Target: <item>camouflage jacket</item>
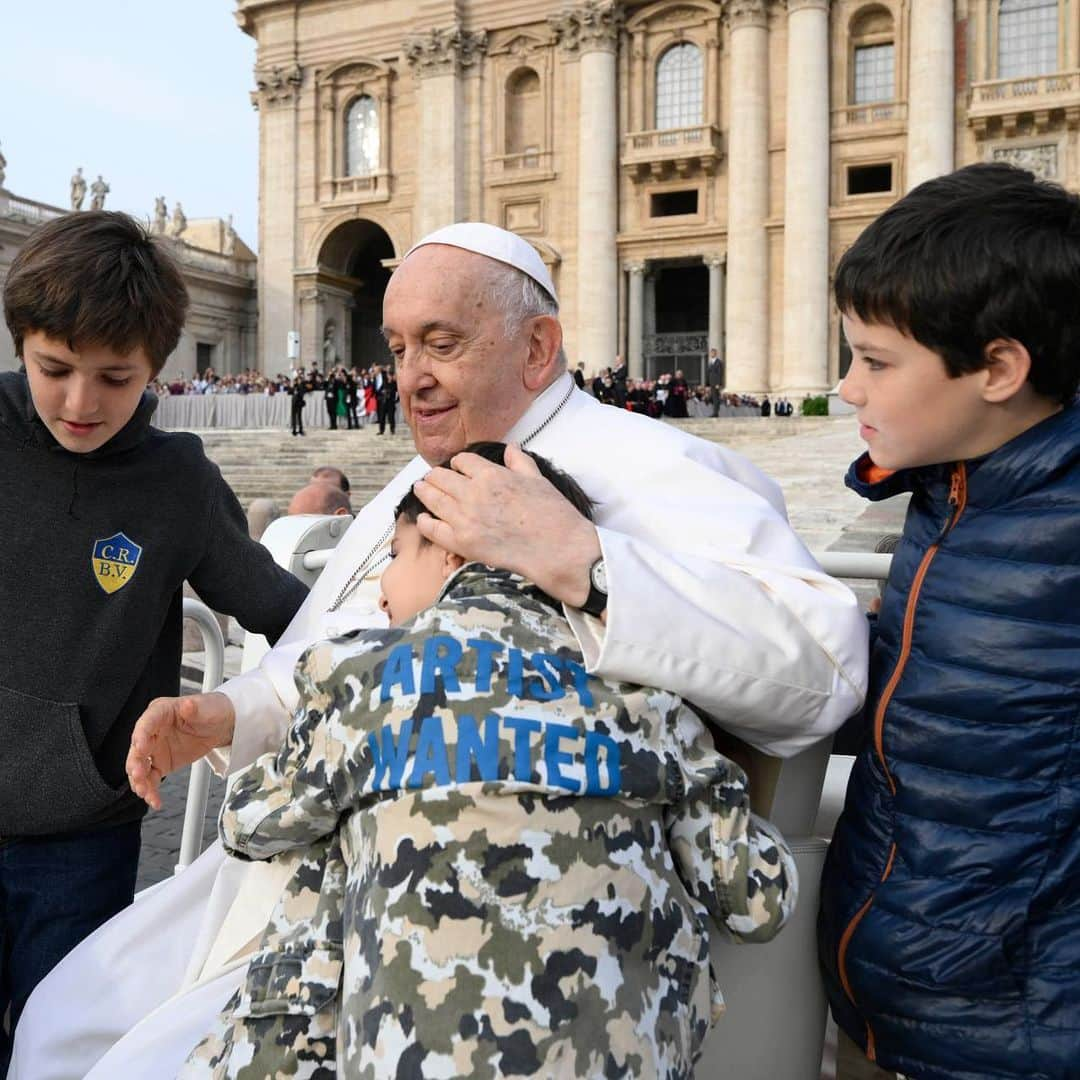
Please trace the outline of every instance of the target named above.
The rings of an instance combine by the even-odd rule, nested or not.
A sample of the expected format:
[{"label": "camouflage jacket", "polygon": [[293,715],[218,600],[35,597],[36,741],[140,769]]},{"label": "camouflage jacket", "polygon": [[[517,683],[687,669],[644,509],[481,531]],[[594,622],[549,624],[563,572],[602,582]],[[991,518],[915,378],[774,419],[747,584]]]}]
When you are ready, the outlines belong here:
[{"label": "camouflage jacket", "polygon": [[709,971],[709,935],[717,929],[739,940],[766,941],[780,929],[795,905],[795,865],[779,834],[750,813],[744,773],[717,752],[700,719],[673,694],[589,676],[568,623],[547,597],[515,575],[471,565],[452,577],[437,603],[403,628],[360,632],[312,646],[297,665],[301,701],[283,748],[237,774],[221,814],[224,846],[240,858],[291,857],[298,865],[253,958],[245,983],[190,1059],[182,1076],[251,1078],[355,1076],[686,1076],[723,1001]]}]

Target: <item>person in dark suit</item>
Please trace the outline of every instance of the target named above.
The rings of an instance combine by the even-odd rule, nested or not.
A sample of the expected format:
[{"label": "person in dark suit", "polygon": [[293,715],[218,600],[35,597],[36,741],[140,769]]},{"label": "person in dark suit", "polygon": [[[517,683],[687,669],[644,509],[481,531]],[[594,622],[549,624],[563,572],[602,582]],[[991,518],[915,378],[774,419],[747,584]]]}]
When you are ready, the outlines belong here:
[{"label": "person in dark suit", "polygon": [[347,409],[347,426],[349,430],[359,429],[358,407],[362,390],[359,377],[355,371],[345,372],[346,403]]},{"label": "person in dark suit", "polygon": [[396,416],[396,410],[398,399],[398,392],[395,374],[392,370],[386,370],[381,377],[381,385],[377,392],[377,411],[380,435],[384,433],[387,422],[389,423],[391,434],[395,434]]},{"label": "person in dark suit", "polygon": [[337,381],[332,370],[327,372],[323,385],[323,396],[329,422],[329,427],[332,431],[337,429]]},{"label": "person in dark suit", "polygon": [[301,436],[305,435],[303,427],[303,409],[305,405],[305,395],[311,388],[302,371],[294,377],[288,391],[291,396],[291,432],[293,436]]},{"label": "person in dark suit", "polygon": [[709,388],[711,411],[712,417],[717,417],[725,379],[724,362],[719,356],[717,348],[710,348],[708,356],[707,371],[707,381]]}]

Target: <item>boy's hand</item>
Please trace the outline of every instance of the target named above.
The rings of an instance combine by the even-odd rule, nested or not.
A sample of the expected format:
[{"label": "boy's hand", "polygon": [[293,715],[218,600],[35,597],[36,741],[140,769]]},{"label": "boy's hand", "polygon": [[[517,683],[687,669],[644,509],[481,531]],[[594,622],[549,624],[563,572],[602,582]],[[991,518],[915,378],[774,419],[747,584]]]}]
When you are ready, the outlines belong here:
[{"label": "boy's hand", "polygon": [[154,810],[161,809],[160,784],[166,775],[198,760],[210,751],[231,744],[235,721],[235,712],[231,701],[226,695],[216,692],[183,697],[154,699],[135,725],[126,764],[126,770],[132,790]]}]

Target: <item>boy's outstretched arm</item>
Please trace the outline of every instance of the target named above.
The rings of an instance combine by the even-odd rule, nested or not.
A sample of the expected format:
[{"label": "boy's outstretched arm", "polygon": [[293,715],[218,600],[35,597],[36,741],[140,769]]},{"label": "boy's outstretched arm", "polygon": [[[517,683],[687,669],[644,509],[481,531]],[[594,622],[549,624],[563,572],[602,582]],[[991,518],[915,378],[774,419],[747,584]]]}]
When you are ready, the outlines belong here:
[{"label": "boy's outstretched arm", "polygon": [[757,943],[772,940],[789,919],[797,902],[798,882],[795,860],[779,832],[770,824],[751,812],[747,779],[743,770],[715,750],[711,738],[698,717],[683,705],[675,722],[684,751],[683,774],[686,787],[685,797],[668,808],[667,829],[673,855],[681,877],[691,895],[705,906],[714,922],[736,941]]},{"label": "boy's outstretched arm", "polygon": [[[370,679],[365,647],[360,645],[358,662],[351,663],[347,675],[333,667],[331,643],[323,643],[305,651],[297,666],[295,678],[300,700],[283,744],[277,752],[265,754],[233,777],[220,814],[219,831],[224,847],[232,855],[246,859],[266,859],[289,849],[304,847],[335,831],[342,813],[355,799],[354,770],[349,767],[350,746],[342,738],[342,714],[352,708],[363,710],[361,689]],[[373,647],[381,640],[381,632],[370,632]]]}]

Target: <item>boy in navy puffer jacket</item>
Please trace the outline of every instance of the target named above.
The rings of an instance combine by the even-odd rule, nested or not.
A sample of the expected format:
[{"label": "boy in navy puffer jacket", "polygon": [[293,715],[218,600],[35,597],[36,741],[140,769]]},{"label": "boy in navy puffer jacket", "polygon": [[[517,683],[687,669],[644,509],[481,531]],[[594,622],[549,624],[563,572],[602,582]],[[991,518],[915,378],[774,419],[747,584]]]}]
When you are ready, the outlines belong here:
[{"label": "boy in navy puffer jacket", "polygon": [[843,258],[836,275],[836,295],[853,358],[840,395],[855,407],[868,450],[850,470],[847,484],[871,500],[910,491],[910,508],[887,586],[872,654],[866,747],[857,759],[824,874],[818,944],[832,1009],[841,1029],[841,1077],[854,1050],[854,1075],[886,1075],[892,1069],[912,1078],[1060,1080],[1080,1077],[1080,410],[1075,403],[1080,370],[1080,198],[1008,165],[977,165],[920,185],[872,224]]}]

